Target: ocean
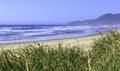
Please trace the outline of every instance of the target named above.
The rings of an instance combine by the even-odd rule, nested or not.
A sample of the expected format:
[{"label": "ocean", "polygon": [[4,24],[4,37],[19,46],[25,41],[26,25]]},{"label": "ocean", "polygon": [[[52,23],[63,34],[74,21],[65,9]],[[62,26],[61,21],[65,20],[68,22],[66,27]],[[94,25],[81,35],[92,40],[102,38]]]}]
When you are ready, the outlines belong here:
[{"label": "ocean", "polygon": [[65,26],[64,24],[64,26],[48,25],[43,25],[45,26],[41,25],[0,25],[0,44],[12,43],[21,42],[39,41],[46,40],[59,39],[66,38],[81,37],[90,35],[98,33],[98,31],[110,30],[111,29],[116,28],[120,28],[120,25],[114,26]]}]

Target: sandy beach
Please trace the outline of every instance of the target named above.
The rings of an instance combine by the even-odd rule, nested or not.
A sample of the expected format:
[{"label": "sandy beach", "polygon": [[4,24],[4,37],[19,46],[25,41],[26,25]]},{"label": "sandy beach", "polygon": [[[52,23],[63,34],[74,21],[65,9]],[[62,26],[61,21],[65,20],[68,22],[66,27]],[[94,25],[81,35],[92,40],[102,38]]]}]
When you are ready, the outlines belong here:
[{"label": "sandy beach", "polygon": [[36,43],[40,43],[42,45],[56,46],[58,46],[56,45],[60,43],[63,44],[64,47],[69,46],[78,46],[84,49],[90,49],[90,46],[94,45],[93,44],[94,39],[98,39],[97,38],[101,36],[99,35],[91,35],[89,36],[82,37],[68,38],[62,39],[50,40],[42,41],[28,42],[17,43],[5,44],[0,44],[0,50],[8,50],[6,49],[15,50],[13,49],[23,48],[31,44],[32,46],[32,44],[35,45]]}]

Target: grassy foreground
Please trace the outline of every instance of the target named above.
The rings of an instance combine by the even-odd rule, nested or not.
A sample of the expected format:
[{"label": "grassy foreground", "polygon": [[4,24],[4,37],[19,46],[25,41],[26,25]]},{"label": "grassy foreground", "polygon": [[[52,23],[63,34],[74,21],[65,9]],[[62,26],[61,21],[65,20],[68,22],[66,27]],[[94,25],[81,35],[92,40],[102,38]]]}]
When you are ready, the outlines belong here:
[{"label": "grassy foreground", "polygon": [[[77,46],[69,47],[63,47],[62,44],[57,44],[59,45],[57,48],[53,46],[53,47],[46,45],[41,45],[37,43],[34,45],[30,45],[23,49],[11,51],[11,50],[2,51],[0,54],[0,71],[120,71],[120,33],[119,33],[115,30],[111,31],[110,31],[105,34],[101,34],[101,36],[98,40],[94,40],[94,45],[92,46],[92,50],[86,51],[84,51]],[[54,49],[55,48],[57,49]]]}]

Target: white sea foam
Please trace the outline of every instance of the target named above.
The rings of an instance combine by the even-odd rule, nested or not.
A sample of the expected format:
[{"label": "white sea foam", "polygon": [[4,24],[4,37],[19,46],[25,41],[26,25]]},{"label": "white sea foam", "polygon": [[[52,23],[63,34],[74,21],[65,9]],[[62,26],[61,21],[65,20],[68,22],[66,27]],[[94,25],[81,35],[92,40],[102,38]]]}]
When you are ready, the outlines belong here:
[{"label": "white sea foam", "polygon": [[44,32],[35,32],[27,33],[23,33],[24,36],[29,36],[42,35],[48,35],[52,34],[52,31],[48,31]]}]

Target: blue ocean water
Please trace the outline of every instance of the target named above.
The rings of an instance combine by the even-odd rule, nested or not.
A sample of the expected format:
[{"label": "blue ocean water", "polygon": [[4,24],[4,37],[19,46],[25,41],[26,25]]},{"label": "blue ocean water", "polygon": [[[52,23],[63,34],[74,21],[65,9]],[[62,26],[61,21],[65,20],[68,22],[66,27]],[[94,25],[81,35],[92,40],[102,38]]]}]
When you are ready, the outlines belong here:
[{"label": "blue ocean water", "polygon": [[80,37],[89,35],[97,33],[97,31],[101,31],[108,30],[114,28],[120,28],[120,25],[114,26],[57,26],[51,25],[53,26],[43,25],[45,26],[41,25],[0,25],[0,44],[8,43],[23,42],[34,41],[47,40],[56,39],[67,38],[76,37]]}]

